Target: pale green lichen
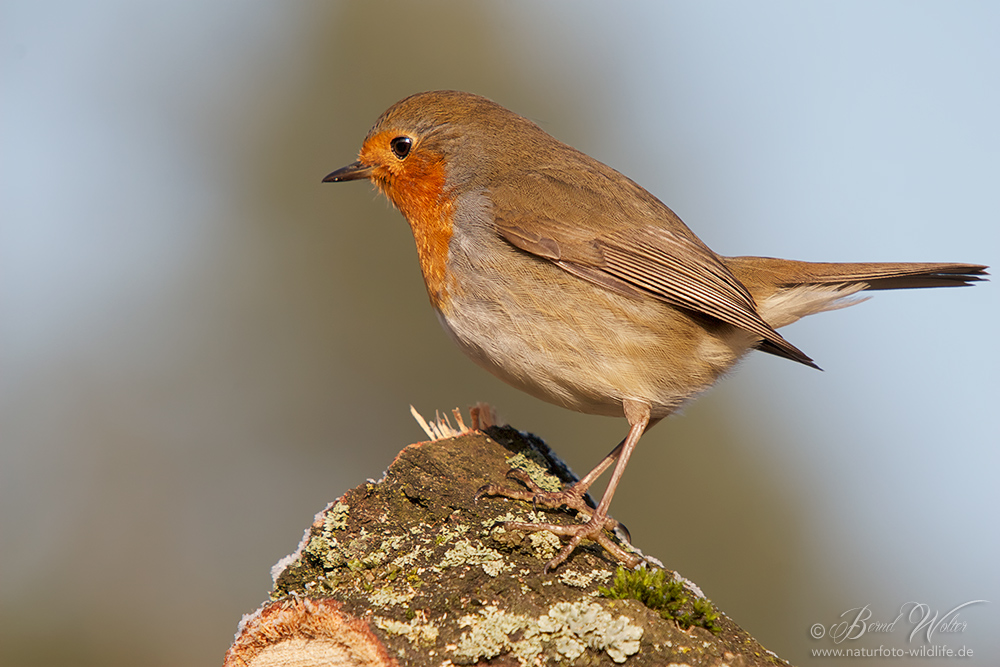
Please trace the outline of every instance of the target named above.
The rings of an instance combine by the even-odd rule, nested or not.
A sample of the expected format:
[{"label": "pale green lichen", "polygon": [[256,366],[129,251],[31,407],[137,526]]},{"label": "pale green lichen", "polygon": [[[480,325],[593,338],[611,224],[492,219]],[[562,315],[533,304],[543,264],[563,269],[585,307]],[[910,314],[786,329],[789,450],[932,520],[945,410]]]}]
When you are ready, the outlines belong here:
[{"label": "pale green lichen", "polygon": [[315,561],[319,562],[325,570],[331,570],[344,565],[348,559],[342,552],[340,544],[334,535],[335,532],[346,528],[349,511],[349,506],[342,501],[338,501],[326,511],[322,526],[317,534],[312,536],[305,548],[305,555]]},{"label": "pale green lichen", "polygon": [[341,552],[339,542],[331,535],[323,533],[312,537],[305,549],[305,554],[313,560],[319,562],[325,570],[332,570],[345,564],[347,560]]},{"label": "pale green lichen", "polygon": [[[535,555],[544,562],[553,558],[563,546],[559,537],[547,531],[533,531],[527,533],[526,537]],[[519,517],[509,511],[504,514],[493,519],[481,522],[483,526],[495,537],[504,535],[507,531],[503,524],[512,521],[527,523],[542,523],[548,521],[544,515],[530,510]]]},{"label": "pale green lichen", "polygon": [[556,652],[568,660],[576,659],[587,648],[597,651],[606,651],[615,663],[624,662],[628,656],[638,652],[643,631],[642,627],[633,625],[627,617],[621,615],[616,619],[596,602],[581,601],[573,603],[562,602],[552,606],[547,614],[538,620],[539,631],[551,635]]},{"label": "pale green lichen", "polygon": [[417,561],[420,557],[424,555],[424,551],[416,548],[395,558],[390,564],[401,569],[407,568]]},{"label": "pale green lichen", "polygon": [[547,561],[553,558],[559,551],[563,547],[559,537],[550,532],[544,531],[535,531],[528,534],[528,539],[536,556],[543,561]]},{"label": "pale green lichen", "polygon": [[[454,652],[456,663],[466,664],[492,658],[509,651],[522,665],[537,664],[540,660],[573,661],[589,649],[598,652],[605,651],[617,664],[639,651],[643,628],[635,625],[624,615],[616,618],[598,604],[590,601],[580,601],[574,603],[564,602],[555,604],[533,624],[526,616],[501,611],[494,607],[488,607],[477,615],[469,615],[459,619],[459,626],[471,628],[460,639]],[[511,639],[516,632],[520,636],[517,641]]]},{"label": "pale green lichen", "polygon": [[455,661],[460,664],[470,664],[485,659],[491,659],[514,648],[509,636],[527,627],[529,621],[527,617],[502,611],[493,606],[489,606],[475,615],[467,615],[458,620],[459,627],[470,627],[469,631],[463,633],[454,651]]},{"label": "pale green lichen", "polygon": [[405,637],[414,645],[431,645],[437,640],[439,632],[438,628],[432,624],[420,619],[407,623],[373,615],[372,620],[377,627],[391,634]]},{"label": "pale green lichen", "polygon": [[406,604],[415,597],[416,591],[410,587],[405,591],[397,591],[388,586],[386,586],[371,593],[368,597],[369,601],[374,605],[379,607],[383,607]]},{"label": "pale green lichen", "polygon": [[447,525],[442,527],[435,539],[435,543],[438,545],[442,545],[461,537],[467,533],[470,528],[464,524],[459,524],[452,528]]},{"label": "pale green lichen", "polygon": [[[411,548],[399,555],[391,561],[391,565],[403,569],[407,569],[419,560],[427,556],[428,550],[411,544]],[[409,534],[418,540],[421,544],[428,545],[434,541],[427,534],[431,527],[426,524],[422,523],[409,529]]]},{"label": "pale green lichen", "polygon": [[390,552],[398,550],[404,541],[403,536],[394,536],[382,541],[379,546],[361,560],[362,565],[367,568],[377,567],[385,562],[390,557]]},{"label": "pale green lichen", "polygon": [[341,501],[337,501],[327,512],[324,520],[323,533],[331,533],[337,530],[341,530],[347,527],[347,520],[349,512],[349,506]]},{"label": "pale green lichen", "polygon": [[561,583],[568,586],[579,588],[585,588],[596,580],[604,582],[611,578],[612,574],[609,570],[599,569],[594,569],[588,572],[580,572],[575,570],[567,569],[559,574],[558,578]]},{"label": "pale green lichen", "polygon": [[342,502],[338,502],[326,512],[321,528],[310,539],[304,550],[305,556],[322,566],[324,570],[329,571],[344,567],[354,571],[373,568],[383,565],[390,557],[392,553],[398,551],[405,542],[404,536],[390,536],[383,540],[375,547],[376,535],[369,534],[363,527],[359,532],[357,537],[342,543],[335,537],[335,533],[346,528],[349,509],[348,505]]},{"label": "pale green lichen", "polygon": [[330,537],[320,534],[312,537],[306,546],[304,554],[313,560],[319,561],[324,569],[329,570],[333,569],[343,564],[344,560],[338,551],[338,544],[335,538]]},{"label": "pale green lichen", "polygon": [[494,577],[509,567],[504,561],[502,555],[496,550],[481,546],[474,546],[469,539],[461,539],[448,551],[444,555],[438,566],[442,568],[455,567],[461,565],[480,565],[488,576]]},{"label": "pale green lichen", "polygon": [[503,530],[503,524],[507,522],[516,521],[530,523],[539,523],[547,520],[543,514],[530,510],[516,515],[510,510],[501,515],[482,521],[481,524],[485,530]]},{"label": "pale green lichen", "polygon": [[548,472],[550,467],[548,461],[535,448],[526,448],[517,454],[506,459],[511,468],[515,468],[524,471],[537,486],[545,491],[557,492],[563,488],[563,482],[557,476]]}]

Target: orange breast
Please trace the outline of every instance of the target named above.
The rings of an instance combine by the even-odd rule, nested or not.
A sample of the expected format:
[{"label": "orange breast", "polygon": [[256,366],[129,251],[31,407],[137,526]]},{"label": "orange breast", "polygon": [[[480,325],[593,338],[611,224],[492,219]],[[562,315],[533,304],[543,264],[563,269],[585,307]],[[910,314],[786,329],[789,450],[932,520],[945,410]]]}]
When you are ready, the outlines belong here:
[{"label": "orange breast", "polygon": [[434,153],[422,152],[407,159],[402,168],[390,173],[386,170],[374,170],[373,179],[380,189],[402,213],[409,222],[416,245],[420,265],[430,299],[436,309],[445,310],[447,306],[447,269],[448,247],[452,234],[453,203],[445,190],[445,170],[443,157]]}]

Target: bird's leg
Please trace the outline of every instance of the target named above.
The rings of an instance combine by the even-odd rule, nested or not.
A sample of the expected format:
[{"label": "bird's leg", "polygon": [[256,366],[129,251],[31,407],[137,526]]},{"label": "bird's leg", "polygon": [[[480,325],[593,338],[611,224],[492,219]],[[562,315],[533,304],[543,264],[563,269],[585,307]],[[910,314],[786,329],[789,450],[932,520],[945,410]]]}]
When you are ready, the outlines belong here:
[{"label": "bird's leg", "polygon": [[[616,463],[606,490],[597,508],[592,510],[587,506],[584,511],[591,515],[586,524],[568,526],[546,523],[505,522],[505,528],[535,531],[544,530],[571,538],[559,554],[545,565],[544,572],[556,567],[568,558],[583,539],[590,539],[600,544],[620,562],[632,568],[639,563],[639,558],[616,545],[604,531],[616,527],[618,523],[607,516],[608,509],[618,484],[634,448],[643,433],[651,424],[649,403],[626,399],[623,403],[624,410],[631,427],[626,439],[579,482],[560,493],[577,492],[580,485],[587,484],[575,497],[579,499],[566,504],[574,509],[579,509],[576,505],[583,505],[582,496],[586,489],[612,462]],[[501,495],[510,496],[505,490]]]}]

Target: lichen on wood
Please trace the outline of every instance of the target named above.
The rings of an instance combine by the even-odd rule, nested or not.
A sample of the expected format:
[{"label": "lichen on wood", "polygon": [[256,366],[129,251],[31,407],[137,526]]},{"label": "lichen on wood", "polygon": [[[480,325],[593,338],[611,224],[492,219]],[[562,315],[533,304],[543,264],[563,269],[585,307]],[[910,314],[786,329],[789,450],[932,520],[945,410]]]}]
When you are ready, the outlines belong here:
[{"label": "lichen on wood", "polygon": [[[599,589],[614,590],[617,565],[598,545],[585,544],[555,571],[543,575],[542,566],[560,547],[559,539],[548,533],[505,530],[503,521],[569,523],[580,520],[570,512],[536,509],[528,503],[493,497],[475,499],[477,490],[487,484],[518,484],[505,476],[513,465],[548,484],[576,481],[566,466],[538,439],[506,426],[407,446],[378,482],[368,482],[350,491],[319,513],[295,552],[274,567],[275,586],[268,603],[244,621],[226,665],[254,664],[258,657],[238,653],[237,646],[260,646],[268,628],[261,620],[276,608],[299,609],[303,601],[314,601],[310,624],[319,627],[315,614],[335,614],[336,619],[364,625],[384,650],[364,654],[384,658],[391,664],[437,667],[450,664],[561,665],[784,664],[705,600],[695,586],[671,572],[650,575],[661,589],[682,590],[684,621],[711,616],[715,631],[662,617],[663,609],[649,608],[639,599],[612,599],[599,595]],[[296,635],[284,632],[275,642],[295,641]],[[658,562],[648,558],[645,568],[658,568]]]}]

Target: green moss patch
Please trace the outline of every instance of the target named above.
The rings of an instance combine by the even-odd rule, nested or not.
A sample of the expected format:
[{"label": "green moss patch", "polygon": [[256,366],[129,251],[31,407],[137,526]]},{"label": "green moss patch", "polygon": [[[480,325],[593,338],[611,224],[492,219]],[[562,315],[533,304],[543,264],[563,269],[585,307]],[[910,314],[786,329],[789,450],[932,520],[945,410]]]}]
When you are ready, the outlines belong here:
[{"label": "green moss patch", "polygon": [[619,566],[611,586],[606,587],[602,586],[597,589],[601,596],[612,599],[634,599],[651,609],[659,613],[662,618],[673,620],[683,627],[699,626],[717,634],[720,630],[717,622],[719,614],[715,612],[711,603],[707,598],[700,597],[690,600],[682,582],[672,577],[668,579],[665,570],[641,568],[634,570],[627,570]]}]

